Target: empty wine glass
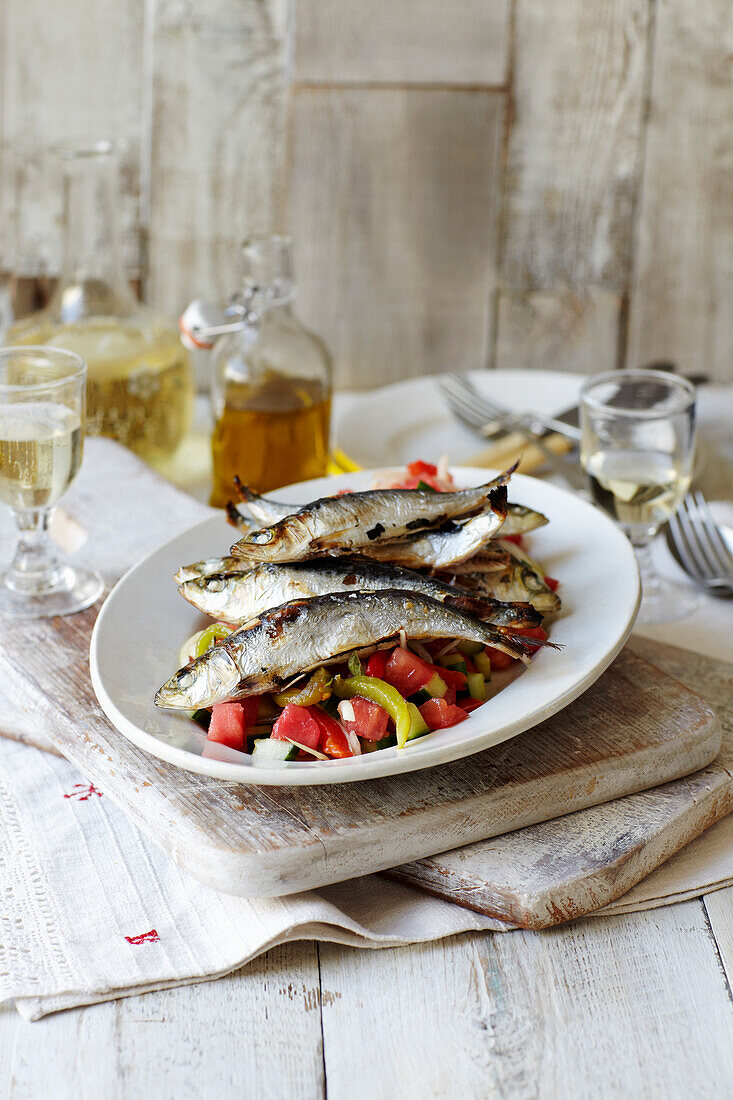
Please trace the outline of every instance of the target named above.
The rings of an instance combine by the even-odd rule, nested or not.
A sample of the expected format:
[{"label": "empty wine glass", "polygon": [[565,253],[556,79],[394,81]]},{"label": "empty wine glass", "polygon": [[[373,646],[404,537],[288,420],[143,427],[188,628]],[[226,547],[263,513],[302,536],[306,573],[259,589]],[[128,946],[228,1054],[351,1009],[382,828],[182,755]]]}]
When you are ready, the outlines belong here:
[{"label": "empty wine glass", "polygon": [[86,364],[80,356],[65,350],[36,346],[0,349],[0,500],[11,508],[19,531],[14,560],[0,575],[0,614],[24,618],[38,618],[69,614],[90,606],[103,591],[103,582],[98,574],[60,562],[48,531],[55,506],[76,477],[82,461],[86,376]]},{"label": "empty wine glass", "polygon": [[581,390],[581,459],[589,479],[592,499],[619,523],[635,549],[642,582],[642,602],[637,621],[641,623],[660,623],[683,617],[695,608],[699,597],[690,589],[660,577],[653,566],[649,543],[664,522],[675,513],[691,483],[696,427],[695,390],[691,383],[675,375],[655,370],[623,370],[590,377]]}]

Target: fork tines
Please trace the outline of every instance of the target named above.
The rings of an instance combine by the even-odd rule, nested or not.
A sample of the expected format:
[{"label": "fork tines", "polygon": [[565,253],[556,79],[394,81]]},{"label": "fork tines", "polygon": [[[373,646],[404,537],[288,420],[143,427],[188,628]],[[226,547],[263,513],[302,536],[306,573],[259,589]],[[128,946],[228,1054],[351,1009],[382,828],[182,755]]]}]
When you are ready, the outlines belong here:
[{"label": "fork tines", "polygon": [[712,592],[721,595],[733,595],[733,556],[721,534],[703,494],[698,491],[686,495],[678,511],[669,521],[669,532],[684,568],[692,578]]}]

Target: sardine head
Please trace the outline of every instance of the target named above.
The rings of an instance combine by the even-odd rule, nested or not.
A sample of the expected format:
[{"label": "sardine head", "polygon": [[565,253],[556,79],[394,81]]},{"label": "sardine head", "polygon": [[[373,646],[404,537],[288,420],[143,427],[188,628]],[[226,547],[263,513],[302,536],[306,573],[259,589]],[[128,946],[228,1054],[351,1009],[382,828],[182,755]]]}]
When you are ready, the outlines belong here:
[{"label": "sardine head", "polygon": [[179,585],[179,592],[190,603],[206,614],[216,617],[226,609],[233,586],[233,579],[219,574],[212,574],[208,576],[201,576],[189,579]]},{"label": "sardine head", "polygon": [[306,524],[293,515],[286,520],[252,532],[238,541],[231,549],[232,556],[243,559],[258,562],[297,560],[313,541],[313,537]]},{"label": "sardine head", "polygon": [[196,710],[208,707],[235,697],[241,680],[241,675],[232,657],[224,647],[216,647],[190,665],[182,668],[157,691],[155,698],[155,705],[167,709]]}]

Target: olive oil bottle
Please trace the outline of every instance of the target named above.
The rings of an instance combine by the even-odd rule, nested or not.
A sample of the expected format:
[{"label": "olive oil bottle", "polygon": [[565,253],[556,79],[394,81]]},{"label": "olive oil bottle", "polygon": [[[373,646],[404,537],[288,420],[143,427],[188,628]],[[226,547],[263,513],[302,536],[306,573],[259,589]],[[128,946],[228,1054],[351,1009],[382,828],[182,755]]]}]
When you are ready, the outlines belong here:
[{"label": "olive oil bottle", "polygon": [[291,306],[296,294],[290,238],[276,236],[261,236],[248,239],[243,245],[244,273],[242,296],[256,324],[243,324],[239,330],[219,338],[212,351],[211,395],[214,420],[212,443],[214,482],[211,503],[221,508],[236,497],[234,482],[235,475],[258,492],[265,492],[293,482],[325,475],[328,456],[331,394],[331,358],[323,343],[298,320]]}]

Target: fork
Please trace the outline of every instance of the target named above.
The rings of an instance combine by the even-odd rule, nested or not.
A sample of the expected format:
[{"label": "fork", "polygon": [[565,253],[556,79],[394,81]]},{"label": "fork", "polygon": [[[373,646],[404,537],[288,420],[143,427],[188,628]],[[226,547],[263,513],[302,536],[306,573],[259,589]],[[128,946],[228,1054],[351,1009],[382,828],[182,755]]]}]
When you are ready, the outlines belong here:
[{"label": "fork", "polygon": [[[588,488],[585,476],[577,464],[564,460],[545,445],[541,433],[548,429],[537,426],[537,432],[533,431],[524,416],[513,414],[502,406],[497,406],[483,397],[469,381],[457,375],[447,375],[438,379],[437,385],[448,406],[457,418],[480,433],[483,437],[490,440],[507,431],[517,431],[531,444],[539,448],[548,464],[574,488]],[[552,418],[542,418],[553,423]],[[562,425],[566,432],[568,426]]]},{"label": "fork", "polygon": [[733,596],[733,557],[702,493],[698,491],[685,496],[677,513],[669,520],[667,537],[670,547],[681,565],[697,584],[713,595],[724,597]]},{"label": "fork", "polygon": [[439,383],[444,394],[452,392],[454,396],[468,402],[478,415],[483,417],[485,424],[495,420],[511,418],[518,425],[522,425],[534,436],[540,435],[546,432],[555,432],[565,437],[575,444],[579,443],[581,436],[580,429],[539,412],[516,413],[492,399],[487,398],[474,384],[469,378],[459,374],[450,374],[443,377]]}]

